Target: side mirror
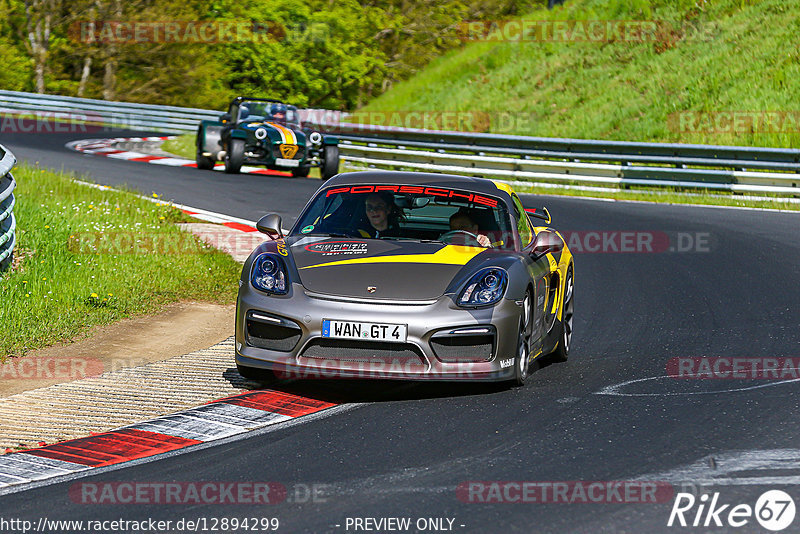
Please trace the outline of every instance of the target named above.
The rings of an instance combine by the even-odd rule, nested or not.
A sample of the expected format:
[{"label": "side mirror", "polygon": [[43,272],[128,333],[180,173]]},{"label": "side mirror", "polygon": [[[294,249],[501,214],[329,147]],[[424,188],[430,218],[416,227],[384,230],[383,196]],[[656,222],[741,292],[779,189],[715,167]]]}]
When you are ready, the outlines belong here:
[{"label": "side mirror", "polygon": [[256,225],[258,231],[267,235],[272,236],[277,235],[282,238],[283,236],[281,229],[281,217],[277,214],[267,214],[260,218]]},{"label": "side mirror", "polygon": [[560,252],[563,248],[563,240],[556,234],[549,231],[542,231],[537,235],[530,254],[535,258],[539,258],[549,253],[555,254]]},{"label": "side mirror", "polygon": [[231,116],[229,113],[225,113],[220,116],[220,122],[225,123],[230,122],[231,118]]}]

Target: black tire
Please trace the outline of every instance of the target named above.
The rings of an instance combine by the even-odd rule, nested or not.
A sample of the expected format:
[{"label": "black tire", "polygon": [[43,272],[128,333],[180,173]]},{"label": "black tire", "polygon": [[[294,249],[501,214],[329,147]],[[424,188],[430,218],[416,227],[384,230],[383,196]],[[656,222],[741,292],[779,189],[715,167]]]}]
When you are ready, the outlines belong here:
[{"label": "black tire", "polygon": [[263,382],[275,379],[275,374],[270,370],[243,366],[237,363],[237,370],[243,378],[259,382]]},{"label": "black tire", "polygon": [[321,169],[321,176],[323,180],[326,180],[339,173],[339,150],[338,146],[332,145],[326,145],[323,149],[323,159]]},{"label": "black tire", "polygon": [[225,164],[225,172],[231,174],[237,174],[240,172],[244,159],[244,152],[245,144],[243,139],[231,139],[226,154],[224,162]]},{"label": "black tire", "polygon": [[572,269],[571,265],[568,269],[565,284],[565,292],[563,305],[562,320],[558,323],[559,333],[559,338],[555,350],[548,355],[551,362],[562,363],[568,360],[573,330],[574,298],[574,286]]},{"label": "black tire", "polygon": [[531,292],[527,290],[523,305],[523,311],[519,326],[517,347],[514,362],[514,372],[513,384],[516,386],[524,386],[529,375],[530,359],[530,339],[532,332],[533,325],[532,300]]},{"label": "black tire", "polygon": [[216,163],[216,160],[212,157],[203,155],[202,149],[197,149],[196,160],[197,168],[204,170],[213,170]]},{"label": "black tire", "polygon": [[293,177],[306,177],[308,176],[310,171],[310,167],[308,166],[301,166],[291,170],[291,173]]}]

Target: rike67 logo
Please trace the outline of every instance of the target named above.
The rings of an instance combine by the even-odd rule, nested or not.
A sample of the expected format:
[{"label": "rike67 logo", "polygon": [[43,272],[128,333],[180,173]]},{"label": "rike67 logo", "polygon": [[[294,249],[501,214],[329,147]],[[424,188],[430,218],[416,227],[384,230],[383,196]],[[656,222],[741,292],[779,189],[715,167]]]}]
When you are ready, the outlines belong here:
[{"label": "rike67 logo", "polygon": [[749,524],[754,520],[764,528],[775,532],[784,530],[793,523],[796,511],[794,501],[790,495],[780,490],[771,490],[762,494],[757,500],[754,507],[747,504],[738,504],[724,503],[720,501],[720,495],[717,491],[710,497],[705,493],[697,497],[690,493],[678,493],[668,520],[667,526],[696,527],[728,527],[739,528]]}]

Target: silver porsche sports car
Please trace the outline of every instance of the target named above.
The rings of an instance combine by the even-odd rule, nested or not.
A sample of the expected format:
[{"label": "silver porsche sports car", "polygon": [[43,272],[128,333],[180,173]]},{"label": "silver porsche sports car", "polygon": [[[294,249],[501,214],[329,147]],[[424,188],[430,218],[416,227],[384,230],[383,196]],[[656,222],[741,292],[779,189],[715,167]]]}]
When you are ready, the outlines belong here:
[{"label": "silver porsche sports car", "polygon": [[272,374],[287,378],[364,378],[526,382],[531,361],[544,355],[559,362],[567,359],[572,335],[574,271],[573,258],[560,233],[546,226],[551,220],[547,209],[524,209],[516,193],[508,185],[484,179],[425,173],[369,171],[337,175],[324,183],[304,209],[293,228],[284,236],[279,215],[264,215],[257,229],[273,238],[257,247],[246,261],[239,284],[235,333],[237,368],[244,377],[260,379]]}]

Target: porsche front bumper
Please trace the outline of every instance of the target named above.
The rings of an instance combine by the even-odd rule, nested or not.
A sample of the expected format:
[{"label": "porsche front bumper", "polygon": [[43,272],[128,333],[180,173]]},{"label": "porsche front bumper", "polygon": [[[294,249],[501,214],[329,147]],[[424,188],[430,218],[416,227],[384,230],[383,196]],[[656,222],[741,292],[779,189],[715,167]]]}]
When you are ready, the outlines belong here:
[{"label": "porsche front bumper", "polygon": [[[313,293],[294,283],[288,296],[271,296],[256,290],[246,283],[240,289],[237,304],[235,340],[237,365],[272,370],[281,378],[367,378],[456,381],[501,381],[513,378],[514,371],[513,360],[517,350],[521,303],[505,299],[490,307],[466,309],[456,306],[452,297],[448,295],[429,301],[371,301]],[[406,343],[333,339],[322,336],[322,324],[325,319],[333,320],[407,325]]]}]

